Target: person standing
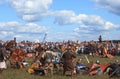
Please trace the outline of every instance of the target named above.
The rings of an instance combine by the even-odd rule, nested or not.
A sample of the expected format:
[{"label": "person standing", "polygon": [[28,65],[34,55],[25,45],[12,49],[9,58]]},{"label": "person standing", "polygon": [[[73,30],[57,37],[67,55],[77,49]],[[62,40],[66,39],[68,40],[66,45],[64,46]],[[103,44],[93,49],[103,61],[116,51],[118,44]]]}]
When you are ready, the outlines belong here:
[{"label": "person standing", "polygon": [[73,61],[76,57],[77,56],[73,53],[72,52],[70,47],[68,47],[66,51],[63,55],[62,57],[63,61],[63,75],[65,75],[66,71],[70,71],[71,72],[71,76],[75,75],[74,74],[74,67],[75,69],[74,61]]},{"label": "person standing", "polygon": [[4,50],[2,45],[0,48],[0,72],[4,71],[2,70],[5,69],[7,68],[4,58]]},{"label": "person standing", "polygon": [[100,44],[101,42],[102,44],[102,36],[100,35],[98,39]]}]

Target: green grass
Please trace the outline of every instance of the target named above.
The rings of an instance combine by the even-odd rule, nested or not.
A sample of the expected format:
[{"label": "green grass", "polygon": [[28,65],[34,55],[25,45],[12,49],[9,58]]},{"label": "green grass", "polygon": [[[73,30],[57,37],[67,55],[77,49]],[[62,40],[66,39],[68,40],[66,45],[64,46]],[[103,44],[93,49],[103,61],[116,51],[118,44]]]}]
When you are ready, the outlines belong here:
[{"label": "green grass", "polygon": [[[52,78],[43,76],[36,75],[32,75],[27,72],[27,69],[29,68],[25,68],[22,70],[10,68],[5,70],[1,73],[0,74],[0,79],[70,79],[72,78],[68,76],[64,76],[60,74],[54,74],[54,76]],[[108,75],[103,75],[97,76],[96,74],[96,76],[82,75],[78,75],[75,77],[71,79],[109,79]],[[120,57],[116,57],[112,59],[107,58],[95,57],[90,57],[89,55],[88,59],[91,61],[95,62],[96,60],[100,60],[101,63],[106,64],[113,61],[117,59],[120,61]],[[81,55],[77,56],[77,59],[82,58],[83,59],[83,63],[87,64],[87,62],[84,56],[85,55]],[[30,64],[32,60],[33,62],[33,59],[27,59],[29,62]],[[113,79],[120,79],[118,78],[110,78]]]}]

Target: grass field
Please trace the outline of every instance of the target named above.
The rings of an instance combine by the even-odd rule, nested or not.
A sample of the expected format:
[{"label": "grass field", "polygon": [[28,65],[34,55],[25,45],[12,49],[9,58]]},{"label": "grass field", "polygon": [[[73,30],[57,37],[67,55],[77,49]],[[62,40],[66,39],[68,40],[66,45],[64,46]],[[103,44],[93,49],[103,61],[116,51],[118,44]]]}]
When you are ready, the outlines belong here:
[{"label": "grass field", "polygon": [[[22,70],[10,68],[5,70],[1,73],[0,74],[0,79],[70,79],[72,78],[69,76],[64,76],[60,74],[54,74],[54,76],[52,78],[43,76],[36,75],[32,75],[27,72],[27,69],[29,68],[25,68]],[[120,57],[118,57],[116,56],[115,58],[111,59],[107,58],[95,57],[88,57],[89,60],[95,62],[97,60],[99,60],[101,63],[106,64],[113,61],[117,59],[118,60],[120,61]],[[108,79],[109,79],[108,75],[93,76],[85,75],[78,75],[75,77],[71,79]],[[77,56],[77,59],[82,58],[83,59],[83,63],[87,64],[87,62],[84,56],[85,55],[81,55]],[[33,59],[29,59],[29,64],[32,60]],[[110,78],[113,79],[120,79],[118,78]]]}]

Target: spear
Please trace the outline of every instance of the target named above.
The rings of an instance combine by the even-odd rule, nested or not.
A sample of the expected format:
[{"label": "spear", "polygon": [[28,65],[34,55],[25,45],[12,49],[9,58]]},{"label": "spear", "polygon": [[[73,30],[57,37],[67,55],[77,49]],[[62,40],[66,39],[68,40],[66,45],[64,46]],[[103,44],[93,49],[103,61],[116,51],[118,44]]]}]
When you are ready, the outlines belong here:
[{"label": "spear", "polygon": [[85,57],[88,63],[90,63],[90,62],[87,56],[85,54]]}]

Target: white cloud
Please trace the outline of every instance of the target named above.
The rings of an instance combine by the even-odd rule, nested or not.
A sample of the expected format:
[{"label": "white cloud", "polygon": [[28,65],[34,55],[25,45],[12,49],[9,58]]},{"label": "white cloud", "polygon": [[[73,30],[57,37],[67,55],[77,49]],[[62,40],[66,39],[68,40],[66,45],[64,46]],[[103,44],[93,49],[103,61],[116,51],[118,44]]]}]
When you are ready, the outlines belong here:
[{"label": "white cloud", "polygon": [[[115,24],[111,22],[105,20],[101,17],[96,15],[94,15],[78,14],[78,15],[71,10],[72,11],[67,10],[55,11],[51,11],[50,8],[51,3],[52,5],[52,0],[8,0],[9,4],[17,11],[17,13],[23,20],[31,22],[36,21],[42,20],[44,17],[51,16],[54,18],[54,23],[60,25],[74,24],[78,25],[78,27],[74,29],[74,35],[76,36],[85,37],[89,37],[87,38],[91,39],[96,36],[95,34],[103,33],[107,31],[115,30],[120,28],[120,25]],[[34,37],[37,36],[34,34],[40,34],[42,32],[46,32],[46,27],[38,25],[39,24],[31,23],[25,24],[21,24],[17,22],[9,22],[5,23],[0,23],[0,29],[5,30],[3,31],[9,30],[16,34],[12,36],[14,36],[25,39],[24,38],[28,39],[38,39]],[[119,15],[120,13],[119,9],[120,5],[119,6],[120,2],[119,0],[115,1],[111,0],[93,0],[104,8],[108,9],[110,11],[115,13]],[[61,34],[58,36],[59,38],[52,36],[54,37],[49,37],[49,39],[63,40],[64,39],[63,36],[67,38],[65,39],[75,39],[72,37],[68,36],[64,34]],[[33,38],[31,36],[31,34],[33,34]],[[3,34],[6,34],[4,31]],[[9,29],[6,28],[10,27],[9,28]],[[92,36],[93,35],[95,36]]]},{"label": "white cloud", "polygon": [[5,40],[9,40],[15,38],[13,37],[15,33],[11,31],[0,31],[0,39]]},{"label": "white cloud", "polygon": [[5,31],[1,31],[1,35],[4,36],[10,36],[14,35],[14,32],[8,31],[10,32]]},{"label": "white cloud", "polygon": [[54,12],[55,19],[54,23],[56,24],[60,24],[61,25],[74,23],[75,19],[75,15],[76,16],[74,12],[73,11],[63,10],[62,11],[58,11]]},{"label": "white cloud", "polygon": [[17,26],[21,26],[18,22],[14,21],[10,22],[4,22],[0,23],[0,29],[4,31],[17,31],[15,30],[19,27]]},{"label": "white cloud", "polygon": [[48,32],[48,28],[47,28],[44,26],[39,25],[34,23],[22,24],[18,22],[12,21],[14,22],[6,22],[0,23],[0,30],[1,28],[0,33],[0,38],[5,39],[6,38],[7,39],[11,39],[15,37],[20,38],[20,40],[23,39],[27,39],[32,40],[36,39],[41,38],[41,35],[47,32]]},{"label": "white cloud", "polygon": [[[40,20],[45,17],[48,16],[56,17],[55,18],[54,23],[57,24],[61,25],[70,24],[79,24],[80,27],[83,27],[90,28],[90,30],[108,30],[115,29],[119,28],[119,25],[114,24],[108,21],[103,20],[100,16],[92,15],[81,14],[77,15],[72,11],[65,10],[57,11],[50,11],[50,8],[49,10],[51,3],[52,5],[52,0],[8,0],[8,1],[13,8],[15,8],[15,9],[23,20],[30,21],[35,21]],[[113,0],[93,0],[96,2],[101,4],[103,3],[104,5],[108,3],[111,7],[119,4],[120,0],[119,2],[118,0],[113,2]],[[113,3],[113,4],[110,3],[114,2]],[[118,9],[117,11],[119,11]]]},{"label": "white cloud", "polygon": [[89,40],[95,39],[98,40],[95,38],[99,36],[99,34],[102,34],[108,31],[115,30],[119,28],[120,28],[120,25],[114,24],[112,22],[106,21],[99,16],[94,15],[90,15],[82,14],[77,15],[72,11],[62,10],[64,11],[58,11],[54,14],[55,18],[55,23],[60,25],[71,24],[76,24],[80,26],[74,29],[74,32],[71,37],[70,34],[68,38],[68,35],[65,35],[59,36],[62,41],[63,39],[61,38],[64,37],[65,36],[67,40],[68,39],[74,39],[76,36],[76,39],[86,40],[84,39],[87,38]]},{"label": "white cloud", "polygon": [[120,0],[92,0],[95,2],[103,8],[107,9],[107,10],[116,14],[120,16],[120,10],[119,12],[120,8]]},{"label": "white cloud", "polygon": [[29,21],[33,21],[40,20],[44,17],[48,15],[49,15],[49,7],[52,2],[52,0],[8,0],[9,4],[17,11],[20,17],[24,20]]},{"label": "white cloud", "polygon": [[34,23],[27,23],[29,24],[25,24],[22,28],[21,26],[19,30],[18,28],[18,32],[27,32],[36,33],[40,33],[48,30],[43,26],[38,25]]},{"label": "white cloud", "polygon": [[116,24],[114,24],[108,21],[103,20],[100,16],[92,15],[81,14],[77,15],[73,12],[71,11],[64,10],[62,11],[58,11],[55,16],[55,23],[58,24],[62,25],[67,24],[80,24],[78,25],[82,28],[86,28],[84,29],[89,28],[89,30],[100,30],[98,31],[102,30],[100,31],[105,30],[109,30],[118,29],[120,26]]}]

